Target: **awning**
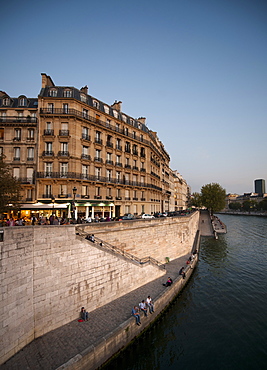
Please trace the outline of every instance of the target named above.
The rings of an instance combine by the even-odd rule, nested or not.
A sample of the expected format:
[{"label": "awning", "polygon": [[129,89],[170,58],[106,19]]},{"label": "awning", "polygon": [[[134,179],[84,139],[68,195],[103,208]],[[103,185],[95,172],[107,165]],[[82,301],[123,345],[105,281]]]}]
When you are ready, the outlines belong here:
[{"label": "awning", "polygon": [[69,203],[64,203],[60,204],[54,203],[45,204],[41,203],[36,203],[32,204],[22,204],[20,208],[21,210],[25,210],[48,209],[66,209],[69,205]]}]

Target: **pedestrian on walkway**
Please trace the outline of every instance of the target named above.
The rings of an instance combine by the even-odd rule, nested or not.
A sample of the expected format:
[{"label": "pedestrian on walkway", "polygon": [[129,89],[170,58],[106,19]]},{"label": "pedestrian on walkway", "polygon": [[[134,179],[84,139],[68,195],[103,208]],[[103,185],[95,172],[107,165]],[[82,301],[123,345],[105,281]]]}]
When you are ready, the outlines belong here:
[{"label": "pedestrian on walkway", "polygon": [[88,313],[83,306],[81,309],[80,315],[82,320],[87,321],[88,321],[88,317],[89,317]]},{"label": "pedestrian on walkway", "polygon": [[168,279],[166,283],[162,285],[167,287],[171,285],[172,285],[173,281],[169,276]]},{"label": "pedestrian on walkway", "polygon": [[149,295],[146,300],[146,303],[150,313],[151,315],[154,311],[154,305],[152,301],[152,299]]},{"label": "pedestrian on walkway", "polygon": [[147,308],[146,304],[144,300],[142,300],[139,304],[139,306],[140,310],[144,312],[144,316],[146,317],[148,316],[147,313]]},{"label": "pedestrian on walkway", "polygon": [[182,276],[184,280],[186,276],[184,269],[184,267],[182,267],[179,272],[179,275],[183,275]]},{"label": "pedestrian on walkway", "polygon": [[132,314],[135,318],[136,319],[136,323],[138,326],[141,325],[139,310],[137,306],[134,306],[132,310]]}]

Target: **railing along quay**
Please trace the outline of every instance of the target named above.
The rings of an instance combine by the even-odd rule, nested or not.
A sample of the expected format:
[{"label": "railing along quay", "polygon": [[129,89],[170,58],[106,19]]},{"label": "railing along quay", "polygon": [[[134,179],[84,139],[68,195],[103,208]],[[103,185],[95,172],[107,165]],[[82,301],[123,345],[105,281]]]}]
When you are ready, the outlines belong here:
[{"label": "railing along quay", "polygon": [[[141,265],[147,264],[148,263],[156,266],[160,268],[161,269],[166,269],[165,265],[161,263],[155,259],[149,256],[148,257],[140,258],[137,257],[109,243],[104,241],[99,238],[94,236],[94,242],[89,240],[90,239],[85,239],[96,245],[117,254],[119,254],[124,257],[128,259]],[[90,235],[78,227],[77,228],[77,234],[80,236],[85,237]]]}]

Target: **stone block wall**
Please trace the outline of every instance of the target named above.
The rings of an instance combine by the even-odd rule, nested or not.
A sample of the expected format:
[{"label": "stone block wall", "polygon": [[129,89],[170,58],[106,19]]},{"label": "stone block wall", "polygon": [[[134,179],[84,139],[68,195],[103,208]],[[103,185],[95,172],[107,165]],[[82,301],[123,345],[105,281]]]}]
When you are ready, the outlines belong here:
[{"label": "stone block wall", "polygon": [[[0,364],[4,362],[32,340],[77,318],[81,307],[85,306],[89,312],[139,287],[165,274],[164,270],[152,265],[141,266],[116,255],[97,248],[91,243],[77,235],[75,226],[71,225],[64,226],[44,226],[10,227],[4,228],[4,241],[0,243],[0,269],[1,285],[0,316]],[[198,213],[184,218],[145,221],[141,222],[109,223],[94,224],[84,227],[104,240],[122,247],[126,250],[140,258],[149,256],[165,263],[165,257],[176,258],[190,251],[198,225]],[[140,275],[143,279],[135,279]]]}]

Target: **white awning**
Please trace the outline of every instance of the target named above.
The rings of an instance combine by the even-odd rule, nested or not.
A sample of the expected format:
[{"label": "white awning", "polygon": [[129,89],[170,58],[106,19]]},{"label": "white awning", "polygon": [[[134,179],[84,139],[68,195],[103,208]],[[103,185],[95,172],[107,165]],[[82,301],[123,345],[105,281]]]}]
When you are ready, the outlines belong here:
[{"label": "white awning", "polygon": [[69,205],[69,203],[64,203],[60,204],[54,203],[45,204],[38,202],[40,203],[28,204],[22,204],[20,208],[22,209],[20,210],[43,209],[66,209]]}]

